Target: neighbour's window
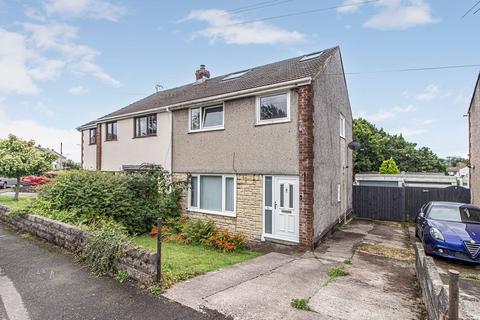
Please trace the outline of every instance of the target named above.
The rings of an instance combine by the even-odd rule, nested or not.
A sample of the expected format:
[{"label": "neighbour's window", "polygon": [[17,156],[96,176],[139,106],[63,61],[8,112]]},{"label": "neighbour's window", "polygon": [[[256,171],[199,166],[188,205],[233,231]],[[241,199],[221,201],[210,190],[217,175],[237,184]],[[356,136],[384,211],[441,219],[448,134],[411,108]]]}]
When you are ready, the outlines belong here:
[{"label": "neighbour's window", "polygon": [[346,127],[345,118],[341,113],[340,116],[340,137],[345,138],[346,136]]},{"label": "neighbour's window", "polygon": [[207,213],[233,215],[235,211],[235,176],[219,175],[192,175],[190,180],[189,204],[190,208]]},{"label": "neighbour's window", "polygon": [[257,98],[257,123],[267,123],[283,121],[289,120],[290,116],[289,99],[289,94],[286,93],[282,94],[268,96],[265,96]]},{"label": "neighbour's window", "polygon": [[199,107],[190,109],[190,131],[212,130],[215,129],[222,129],[224,124],[224,113],[223,104],[218,106]]},{"label": "neighbour's window", "polygon": [[115,121],[113,122],[107,122],[106,125],[106,140],[109,141],[113,141],[117,140],[117,122]]},{"label": "neighbour's window", "polygon": [[157,118],[156,114],[152,114],[154,115],[149,115],[140,117],[136,117],[134,120],[135,126],[135,137],[140,137],[155,136],[157,133]]},{"label": "neighbour's window", "polygon": [[93,128],[89,130],[89,144],[92,145],[96,144],[96,135],[97,129],[95,128]]}]

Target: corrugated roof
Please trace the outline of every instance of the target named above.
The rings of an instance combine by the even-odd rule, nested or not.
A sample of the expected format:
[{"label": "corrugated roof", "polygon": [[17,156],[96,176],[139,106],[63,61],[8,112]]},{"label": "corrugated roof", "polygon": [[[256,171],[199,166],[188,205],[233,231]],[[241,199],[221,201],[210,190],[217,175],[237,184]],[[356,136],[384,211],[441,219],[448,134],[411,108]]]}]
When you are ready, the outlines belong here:
[{"label": "corrugated roof", "polygon": [[245,74],[241,77],[230,80],[222,80],[227,76],[235,72],[208,79],[202,82],[195,82],[182,86],[158,92],[144,98],[125,107],[101,117],[97,121],[108,118],[141,112],[195,100],[261,87],[304,78],[316,76],[321,70],[323,66],[328,59],[339,47],[335,47],[329,49],[323,50],[319,58],[304,61],[300,61],[304,56],[314,54],[312,53],[265,65],[252,68]]}]

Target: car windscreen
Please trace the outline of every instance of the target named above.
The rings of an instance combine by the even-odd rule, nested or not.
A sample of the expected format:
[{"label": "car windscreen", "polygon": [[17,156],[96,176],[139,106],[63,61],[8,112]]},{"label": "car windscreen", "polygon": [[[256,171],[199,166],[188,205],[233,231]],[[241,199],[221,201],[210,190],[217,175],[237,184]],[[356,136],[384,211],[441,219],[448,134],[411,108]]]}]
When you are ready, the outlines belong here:
[{"label": "car windscreen", "polygon": [[446,206],[437,205],[431,207],[428,217],[429,219],[445,221],[467,223],[475,223],[480,224],[480,210],[475,208],[460,207]]}]

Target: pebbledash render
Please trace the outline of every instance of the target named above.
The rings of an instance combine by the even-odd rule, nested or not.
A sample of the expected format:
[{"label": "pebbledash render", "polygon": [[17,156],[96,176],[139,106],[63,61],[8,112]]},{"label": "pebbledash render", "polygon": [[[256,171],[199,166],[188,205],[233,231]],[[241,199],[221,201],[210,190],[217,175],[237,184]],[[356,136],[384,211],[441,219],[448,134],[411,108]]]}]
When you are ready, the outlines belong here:
[{"label": "pebbledash render", "polygon": [[203,64],[195,73],[196,81],[177,88],[161,91],[78,128],[82,135],[82,168],[92,170],[118,171],[134,169],[145,163],[158,164],[173,173],[175,179],[188,181],[189,187],[182,198],[182,213],[196,219],[211,219],[218,225],[232,231],[243,232],[251,241],[272,241],[312,247],[330,230],[352,211],[352,154],[347,145],[352,141],[352,117],[340,51],[336,47],[305,55],[212,78]]},{"label": "pebbledash render", "polygon": [[468,114],[469,116],[469,137],[470,177],[470,181],[471,199],[473,204],[480,205],[480,73],[479,73],[470,105]]}]

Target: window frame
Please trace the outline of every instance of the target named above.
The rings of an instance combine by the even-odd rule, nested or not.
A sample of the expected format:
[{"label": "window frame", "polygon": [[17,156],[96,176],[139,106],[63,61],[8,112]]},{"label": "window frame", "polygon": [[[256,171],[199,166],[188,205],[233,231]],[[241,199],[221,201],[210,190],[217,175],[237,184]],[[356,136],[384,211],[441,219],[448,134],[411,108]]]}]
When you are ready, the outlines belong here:
[{"label": "window frame", "polygon": [[[264,125],[290,122],[291,120],[291,90],[284,92],[275,92],[256,96],[256,125]],[[274,119],[262,120],[260,119],[260,115],[261,99],[268,97],[277,96],[280,95],[286,95],[287,103],[287,117]]]},{"label": "window frame", "polygon": [[[221,103],[221,104],[210,105],[200,106],[190,107],[188,110],[188,132],[190,133],[201,132],[209,131],[224,130],[225,118],[225,103]],[[217,107],[222,107],[223,112],[222,113],[222,123],[221,125],[204,128],[203,124],[204,120],[204,110],[212,109],[215,108],[219,108]],[[196,110],[194,109],[200,109],[200,120],[199,129],[192,129],[192,119],[191,114],[192,116],[192,110]]]},{"label": "window frame", "polygon": [[[262,194],[262,214],[263,212],[262,220],[263,224],[262,229],[262,235],[271,236],[273,235],[274,227],[274,223],[275,223],[274,219],[275,213],[274,215],[275,201],[275,189],[274,176],[272,175],[264,175],[263,177]],[[266,199],[266,179],[268,176],[271,180],[271,186],[270,190],[271,194],[271,206],[267,206],[265,203]],[[266,210],[270,210],[272,213],[272,228],[271,233],[267,233],[266,230]]]},{"label": "window frame", "polygon": [[[237,180],[236,175],[232,174],[205,174],[191,174],[191,177],[197,177],[197,201],[196,206],[192,206],[191,201],[192,201],[191,190],[191,184],[189,180],[188,187],[188,202],[187,211],[197,212],[202,213],[214,215],[227,216],[232,217],[236,217],[237,201]],[[201,185],[200,181],[202,176],[211,176],[222,177],[222,211],[218,211],[205,209],[200,209],[201,189]],[[226,178],[233,178],[233,187],[234,203],[233,201],[234,211],[229,211],[225,210],[226,202]]]},{"label": "window frame", "polygon": [[[117,141],[118,139],[118,128],[117,121],[111,121],[105,123],[105,141]],[[113,125],[115,125],[115,131],[114,133],[112,132],[110,137],[109,135],[109,126],[112,125],[112,129],[114,128]]]},{"label": "window frame", "polygon": [[[97,143],[97,128],[90,128],[89,131],[89,145],[96,145]],[[95,133],[92,137],[91,132],[94,131]],[[94,139],[94,142],[92,142],[92,138]]]},{"label": "window frame", "polygon": [[[134,138],[141,138],[152,137],[157,136],[158,128],[158,118],[156,113],[152,113],[154,114],[148,114],[140,116],[135,117],[133,118],[134,124]],[[138,120],[142,118],[146,118],[147,134],[143,136],[141,135],[137,135],[137,120]],[[150,117],[155,117],[156,126],[155,128],[155,132],[153,133],[148,133],[148,122]]]},{"label": "window frame", "polygon": [[339,117],[339,133],[340,137],[345,139],[346,137],[346,120],[344,116],[340,112]]}]

